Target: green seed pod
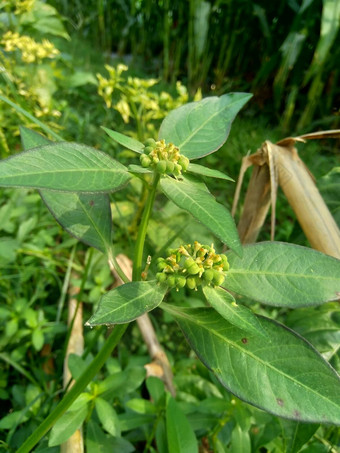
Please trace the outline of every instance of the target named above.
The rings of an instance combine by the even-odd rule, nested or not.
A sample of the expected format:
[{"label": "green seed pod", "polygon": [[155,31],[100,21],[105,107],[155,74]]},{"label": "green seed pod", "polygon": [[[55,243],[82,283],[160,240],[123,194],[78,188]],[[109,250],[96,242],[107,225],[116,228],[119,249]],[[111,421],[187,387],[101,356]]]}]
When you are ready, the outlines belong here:
[{"label": "green seed pod", "polygon": [[180,276],[180,275],[176,277],[176,287],[179,288],[183,288],[185,286],[186,282],[186,278],[184,276]]},{"label": "green seed pod", "polygon": [[164,260],[160,262],[157,265],[157,269],[161,271],[167,267],[167,265],[165,261]]},{"label": "green seed pod", "polygon": [[225,277],[224,273],[217,271],[218,270],[213,270],[214,274],[213,279],[213,283],[215,286],[219,286],[224,282],[225,278]]},{"label": "green seed pod", "polygon": [[151,153],[152,152],[154,148],[152,146],[148,146],[144,148],[144,154],[148,154],[147,155]]},{"label": "green seed pod", "polygon": [[170,275],[167,279],[167,283],[169,286],[170,287],[175,287],[176,285],[176,277],[174,275]]},{"label": "green seed pod", "polygon": [[159,173],[164,174],[166,172],[167,166],[167,162],[164,160],[160,160],[157,164],[156,168]]},{"label": "green seed pod", "polygon": [[143,154],[142,156],[141,154],[140,160],[142,167],[146,168],[150,166],[151,162],[151,159],[147,156]]},{"label": "green seed pod", "polygon": [[170,174],[173,173],[175,166],[174,162],[170,161],[167,161],[166,166],[166,173]]},{"label": "green seed pod", "polygon": [[150,146],[154,147],[156,145],[156,141],[152,138],[150,138],[145,141],[145,146]]},{"label": "green seed pod", "polygon": [[161,272],[156,274],[156,279],[157,277],[158,282],[162,283],[166,281],[167,279],[167,275],[165,273]]},{"label": "green seed pod", "polygon": [[190,162],[189,163],[189,159],[185,156],[181,155],[178,161],[178,164],[182,167],[183,171],[186,171],[188,167]]},{"label": "green seed pod", "polygon": [[178,164],[175,163],[174,166],[173,174],[176,176],[182,175],[181,174],[182,167]]},{"label": "green seed pod", "polygon": [[192,264],[188,269],[187,267],[187,270],[190,275],[194,275],[198,273],[199,273],[200,269],[197,263]]},{"label": "green seed pod", "polygon": [[221,257],[223,267],[224,271],[228,271],[230,266],[228,261],[227,256],[222,254]]},{"label": "green seed pod", "polygon": [[190,257],[186,259],[184,263],[184,267],[187,269],[193,265],[194,264],[196,264],[195,260],[191,257]]},{"label": "green seed pod", "polygon": [[203,274],[203,279],[208,283],[209,283],[213,280],[214,276],[214,270],[212,269],[206,269],[204,273]]},{"label": "green seed pod", "polygon": [[196,279],[193,277],[188,277],[186,280],[186,284],[189,289],[196,289]]}]

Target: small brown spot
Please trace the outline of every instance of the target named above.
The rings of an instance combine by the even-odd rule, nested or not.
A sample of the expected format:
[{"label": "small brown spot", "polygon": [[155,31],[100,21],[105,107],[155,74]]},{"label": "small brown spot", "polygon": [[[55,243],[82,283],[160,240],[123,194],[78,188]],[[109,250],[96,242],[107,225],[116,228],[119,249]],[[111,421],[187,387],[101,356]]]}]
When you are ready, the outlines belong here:
[{"label": "small brown spot", "polygon": [[280,398],[277,398],[276,400],[278,405],[282,407],[284,405],[284,401]]},{"label": "small brown spot", "polygon": [[93,206],[94,205],[94,201],[92,199],[89,203],[90,206]]},{"label": "small brown spot", "polygon": [[246,338],[242,338],[241,340],[243,344],[244,344],[248,343],[248,339]]},{"label": "small brown spot", "polygon": [[298,410],[294,410],[293,414],[295,418],[299,419],[300,417],[301,419],[301,414]]}]

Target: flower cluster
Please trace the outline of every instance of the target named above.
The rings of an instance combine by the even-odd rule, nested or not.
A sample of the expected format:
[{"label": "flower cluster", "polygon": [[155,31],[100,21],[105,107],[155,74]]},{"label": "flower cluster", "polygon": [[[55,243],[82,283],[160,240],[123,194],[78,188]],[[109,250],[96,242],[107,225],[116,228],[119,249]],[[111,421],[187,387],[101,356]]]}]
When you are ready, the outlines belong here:
[{"label": "flower cluster", "polygon": [[44,39],[42,43],[38,43],[28,36],[23,35],[21,36],[15,32],[9,31],[3,35],[2,43],[4,46],[6,52],[12,52],[19,48],[22,54],[22,60],[26,63],[32,63],[41,60],[45,58],[53,58],[59,54],[59,50],[48,40]]},{"label": "flower cluster", "polygon": [[178,248],[169,250],[169,256],[166,258],[159,258],[157,265],[159,271],[156,275],[158,281],[166,283],[170,287],[175,287],[177,290],[186,286],[191,289],[197,290],[197,287],[202,284],[208,285],[219,286],[222,284],[229,269],[229,264],[226,256],[222,254],[216,254],[213,244],[211,246],[199,244],[196,240],[193,245],[189,244]]},{"label": "flower cluster", "polygon": [[156,141],[152,139],[148,139],[145,143],[144,151],[140,158],[141,165],[145,168],[151,168],[162,174],[173,174],[174,176],[178,176],[187,170],[189,163],[189,159],[181,154],[179,148],[172,144],[173,143],[166,144],[164,140]]}]

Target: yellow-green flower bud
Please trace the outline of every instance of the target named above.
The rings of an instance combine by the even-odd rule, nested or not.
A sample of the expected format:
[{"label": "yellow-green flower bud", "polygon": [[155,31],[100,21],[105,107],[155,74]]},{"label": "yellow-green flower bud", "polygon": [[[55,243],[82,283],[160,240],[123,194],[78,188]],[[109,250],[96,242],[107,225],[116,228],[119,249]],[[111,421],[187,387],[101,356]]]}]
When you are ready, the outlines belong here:
[{"label": "yellow-green flower bud", "polygon": [[143,154],[142,154],[140,158],[140,160],[142,167],[146,168],[150,166],[151,162],[151,159],[147,156]]},{"label": "yellow-green flower bud", "polygon": [[214,270],[212,269],[206,269],[204,273],[203,274],[203,278],[206,282],[210,283],[213,280],[214,276]]},{"label": "yellow-green flower bud", "polygon": [[199,273],[200,269],[200,268],[197,263],[195,263],[191,265],[187,270],[190,275],[194,275]]},{"label": "yellow-green flower bud", "polygon": [[186,280],[187,287],[190,289],[196,289],[196,281],[195,277],[188,277]]},{"label": "yellow-green flower bud", "polygon": [[194,264],[196,264],[195,260],[191,257],[190,257],[186,259],[184,263],[184,267],[187,269],[193,265]]},{"label": "yellow-green flower bud", "polygon": [[181,173],[182,167],[178,164],[175,163],[174,166],[173,174],[176,176],[179,176]]},{"label": "yellow-green flower bud", "polygon": [[154,147],[156,145],[156,141],[152,138],[150,138],[145,141],[145,146],[150,146]]},{"label": "yellow-green flower bud", "polygon": [[176,277],[174,275],[170,275],[167,279],[167,284],[171,287],[177,286],[176,285]]},{"label": "yellow-green flower bud", "polygon": [[159,282],[161,283],[166,281],[167,279],[167,275],[165,273],[161,272],[159,273],[158,274],[157,272],[156,277],[158,281]]},{"label": "yellow-green flower bud", "polygon": [[154,148],[152,146],[148,146],[144,148],[144,154],[145,154],[149,155],[153,150]]},{"label": "yellow-green flower bud", "polygon": [[176,279],[176,287],[179,288],[183,288],[185,286],[186,282],[186,278],[183,276],[177,276]]},{"label": "yellow-green flower bud", "polygon": [[226,255],[221,255],[221,257],[223,268],[224,271],[228,271],[230,266]]},{"label": "yellow-green flower bud", "polygon": [[214,274],[213,279],[213,283],[215,286],[219,286],[224,282],[225,278],[225,277],[224,273],[217,271],[218,270],[213,270]]},{"label": "yellow-green flower bud", "polygon": [[164,160],[160,160],[157,164],[156,168],[159,173],[164,174],[166,172],[167,166],[167,162]]},{"label": "yellow-green flower bud", "polygon": [[170,174],[171,173],[174,171],[175,164],[173,163],[175,162],[167,161],[166,166],[166,172]]},{"label": "yellow-green flower bud", "polygon": [[178,161],[178,164],[182,167],[183,171],[186,171],[188,167],[190,162],[189,163],[189,159],[185,156],[181,155]]},{"label": "yellow-green flower bud", "polygon": [[165,261],[164,260],[159,262],[158,261],[157,268],[157,269],[161,271],[167,267],[167,265]]}]

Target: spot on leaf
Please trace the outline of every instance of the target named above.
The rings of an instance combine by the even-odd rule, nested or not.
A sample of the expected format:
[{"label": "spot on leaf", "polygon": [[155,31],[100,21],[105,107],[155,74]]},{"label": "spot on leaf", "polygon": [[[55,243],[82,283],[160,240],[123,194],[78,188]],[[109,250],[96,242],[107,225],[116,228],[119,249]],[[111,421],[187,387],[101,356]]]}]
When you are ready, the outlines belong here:
[{"label": "spot on leaf", "polygon": [[301,419],[301,414],[298,410],[294,410],[293,414],[295,418],[299,419],[300,417]]},{"label": "spot on leaf", "polygon": [[92,200],[91,201],[90,199],[89,204],[91,207],[94,205],[94,201]]},{"label": "spot on leaf", "polygon": [[241,340],[243,344],[244,344],[248,343],[248,339],[246,338],[242,338]]},{"label": "spot on leaf", "polygon": [[277,398],[276,400],[278,405],[282,407],[284,405],[284,401],[280,398]]}]

